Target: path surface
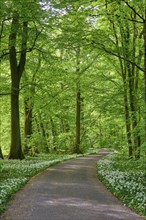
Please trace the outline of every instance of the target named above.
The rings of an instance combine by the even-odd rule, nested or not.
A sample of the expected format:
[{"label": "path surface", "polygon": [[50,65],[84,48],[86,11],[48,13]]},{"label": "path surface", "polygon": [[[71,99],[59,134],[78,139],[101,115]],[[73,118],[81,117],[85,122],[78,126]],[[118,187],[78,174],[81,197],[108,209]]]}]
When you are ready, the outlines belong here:
[{"label": "path surface", "polygon": [[142,220],[142,218],[123,205],[109,192],[106,189],[101,182],[97,179],[96,174],[96,162],[102,157],[106,154],[103,150],[97,155],[88,156],[71,160],[55,166],[48,169],[42,173],[32,178],[24,188],[18,192],[14,198],[9,204],[8,208],[1,218],[1,220]]}]

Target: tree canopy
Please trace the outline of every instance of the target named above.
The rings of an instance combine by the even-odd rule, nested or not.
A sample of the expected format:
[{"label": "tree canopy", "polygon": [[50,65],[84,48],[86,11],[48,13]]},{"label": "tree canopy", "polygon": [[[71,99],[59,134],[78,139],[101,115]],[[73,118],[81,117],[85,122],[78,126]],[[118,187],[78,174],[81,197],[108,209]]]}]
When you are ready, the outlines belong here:
[{"label": "tree canopy", "polygon": [[108,147],[126,151],[130,158],[138,158],[145,154],[146,140],[146,2],[141,0],[99,0],[95,1],[87,0],[74,1],[34,0],[30,1],[22,0],[0,0],[0,99],[1,105],[0,112],[1,116],[0,143],[0,156],[9,154],[9,159],[23,159],[26,154],[34,154],[42,152],[72,152],[79,153],[84,152],[90,148]]}]

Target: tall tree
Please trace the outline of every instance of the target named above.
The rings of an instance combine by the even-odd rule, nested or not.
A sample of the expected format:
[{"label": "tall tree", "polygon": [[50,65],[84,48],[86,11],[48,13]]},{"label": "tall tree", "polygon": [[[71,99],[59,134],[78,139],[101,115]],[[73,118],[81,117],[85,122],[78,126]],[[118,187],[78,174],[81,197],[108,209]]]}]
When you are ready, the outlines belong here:
[{"label": "tall tree", "polygon": [[31,12],[27,3],[29,2],[22,2],[21,0],[20,5],[17,5],[15,1],[10,2],[12,3],[11,7],[12,15],[10,32],[9,37],[9,60],[10,64],[11,80],[11,142],[9,158],[12,159],[23,159],[24,157],[22,150],[21,140],[20,125],[19,104],[19,99],[20,81],[25,68],[27,51],[31,51],[33,48],[37,39],[38,35],[37,31],[33,37],[32,35],[33,41],[29,42],[30,49],[29,50],[27,45],[28,41],[28,29],[30,34],[31,30],[28,26],[29,21],[31,18],[34,19],[34,15],[36,7],[36,3],[32,1],[32,6],[34,6],[34,10],[33,15]]},{"label": "tall tree", "polygon": [[21,25],[22,27],[22,31],[21,36],[22,34],[21,44],[21,48],[20,57],[18,61],[17,54],[17,48],[16,50],[17,44],[17,37],[20,23],[19,22],[19,14],[16,10],[15,12],[14,10],[12,18],[11,29],[9,37],[9,50],[10,58],[11,80],[11,144],[9,158],[12,159],[23,159],[24,157],[22,151],[21,141],[20,128],[19,106],[19,90],[21,77],[24,70],[25,65],[26,61],[26,54],[28,26],[28,22],[24,20]]},{"label": "tall tree", "polygon": [[[108,20],[106,23],[110,28],[109,38],[109,42],[106,46],[102,42],[98,42],[103,50],[109,54],[117,57],[119,61],[119,66],[121,70],[121,74],[123,82],[124,99],[125,107],[125,113],[127,137],[129,148],[129,156],[131,157],[133,153],[137,157],[139,157],[139,148],[141,144],[141,140],[139,128],[139,116],[138,112],[139,108],[139,103],[138,99],[140,78],[139,76],[139,72],[144,70],[140,67],[142,59],[142,51],[139,36],[141,35],[142,27],[141,23],[138,20],[136,10],[134,10],[130,13],[129,3],[126,1],[117,1],[117,3],[109,1],[105,1],[106,10],[104,20],[106,16]],[[113,33],[110,31],[112,26]],[[133,30],[131,34],[131,29]]]}]

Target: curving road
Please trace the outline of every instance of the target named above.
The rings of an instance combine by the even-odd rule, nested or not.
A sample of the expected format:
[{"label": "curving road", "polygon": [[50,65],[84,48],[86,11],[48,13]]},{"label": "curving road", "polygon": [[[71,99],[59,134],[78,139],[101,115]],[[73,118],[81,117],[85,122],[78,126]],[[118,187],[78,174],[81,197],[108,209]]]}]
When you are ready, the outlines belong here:
[{"label": "curving road", "polygon": [[42,173],[32,178],[24,188],[17,193],[13,200],[11,200],[6,211],[0,219],[3,220],[142,220],[143,218],[138,215],[127,208],[112,195],[96,177],[96,162],[106,154],[109,152],[102,151],[96,155],[92,155],[75,159],[68,161],[50,168],[46,170]]}]

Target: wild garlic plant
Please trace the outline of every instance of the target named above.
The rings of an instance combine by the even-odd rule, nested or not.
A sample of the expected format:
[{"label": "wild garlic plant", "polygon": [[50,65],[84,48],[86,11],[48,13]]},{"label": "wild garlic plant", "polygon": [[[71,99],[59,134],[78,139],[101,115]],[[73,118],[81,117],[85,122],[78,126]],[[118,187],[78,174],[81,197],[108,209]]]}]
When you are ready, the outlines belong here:
[{"label": "wild garlic plant", "polygon": [[[119,160],[119,157],[113,154],[112,154],[101,160],[100,161],[97,165],[98,169],[98,175],[100,178],[113,193],[114,194],[124,202],[125,204],[139,213],[143,215],[146,215],[146,195],[145,172],[143,166],[140,166],[143,168],[136,170],[137,167],[135,165],[135,171],[128,168],[130,167],[127,166],[130,166],[130,161],[128,162],[127,163],[125,158]],[[141,163],[141,161],[138,162]]]}]

